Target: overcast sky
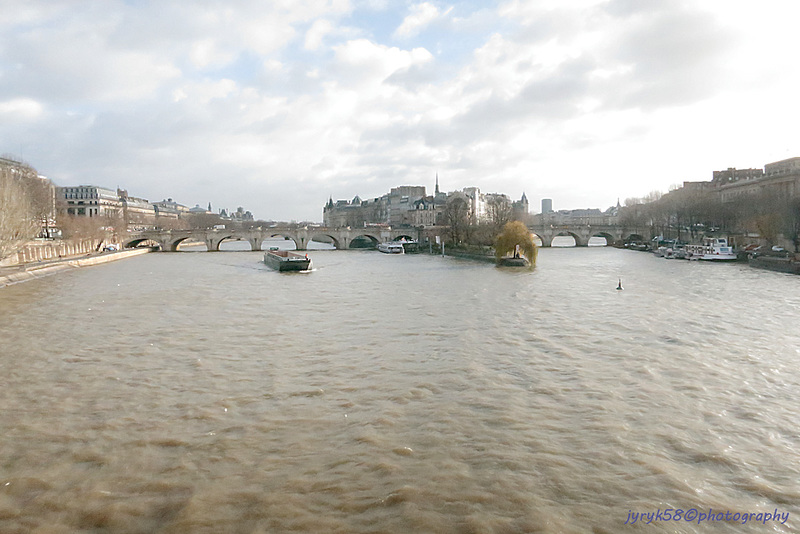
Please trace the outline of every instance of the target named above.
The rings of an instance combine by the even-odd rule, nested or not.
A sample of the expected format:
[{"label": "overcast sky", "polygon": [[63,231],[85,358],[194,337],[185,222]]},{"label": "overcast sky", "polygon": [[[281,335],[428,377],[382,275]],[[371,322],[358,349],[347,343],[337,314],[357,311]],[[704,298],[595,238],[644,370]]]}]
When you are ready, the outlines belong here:
[{"label": "overcast sky", "polygon": [[607,206],[688,180],[709,180],[714,169],[754,167],[800,155],[800,70],[798,66],[800,2],[781,0],[535,0],[440,2],[409,2],[386,0],[123,0],[0,0],[0,153],[21,157],[59,185],[90,184],[121,188],[152,201],[170,197],[183,204],[248,209],[261,219],[321,221],[326,199],[374,198],[399,185],[425,185],[432,192],[436,173],[445,192],[470,186],[519,198],[524,190],[536,212],[542,198],[552,198],[555,210]]}]

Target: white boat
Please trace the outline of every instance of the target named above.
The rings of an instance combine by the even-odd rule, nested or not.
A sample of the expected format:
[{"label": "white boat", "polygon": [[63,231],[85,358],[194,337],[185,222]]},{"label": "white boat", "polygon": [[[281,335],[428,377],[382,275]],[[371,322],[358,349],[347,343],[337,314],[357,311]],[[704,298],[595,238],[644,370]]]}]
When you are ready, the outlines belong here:
[{"label": "white boat", "polygon": [[686,259],[687,257],[684,243],[675,242],[671,247],[666,249],[663,255],[665,259]]},{"label": "white boat", "polygon": [[377,249],[381,252],[391,254],[404,254],[404,248],[402,244],[397,242],[386,242],[377,244]]},{"label": "white boat", "polygon": [[687,258],[691,260],[720,261],[735,261],[737,257],[732,248],[728,244],[726,238],[713,238],[705,237],[702,245],[688,245],[685,247]]}]

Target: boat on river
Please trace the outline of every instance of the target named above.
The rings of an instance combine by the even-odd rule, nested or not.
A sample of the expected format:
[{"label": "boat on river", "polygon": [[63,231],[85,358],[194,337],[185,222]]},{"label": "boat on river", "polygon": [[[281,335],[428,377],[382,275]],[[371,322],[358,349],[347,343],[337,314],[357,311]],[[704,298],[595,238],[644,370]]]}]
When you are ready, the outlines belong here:
[{"label": "boat on river", "polygon": [[497,266],[502,267],[531,267],[531,262],[520,252],[520,246],[516,245],[513,255],[503,256],[497,259]]},{"label": "boat on river", "polygon": [[398,242],[385,242],[377,244],[377,248],[380,252],[390,254],[404,254],[405,250],[403,244]]},{"label": "boat on river", "polygon": [[284,250],[271,249],[264,254],[264,263],[268,266],[273,268],[281,272],[300,271],[309,271],[311,268],[311,261],[307,254],[305,256],[290,251]]},{"label": "boat on river", "polygon": [[737,261],[737,255],[733,252],[733,248],[727,244],[727,238],[709,237],[705,237],[702,245],[686,245],[685,249],[687,258],[691,260],[718,261]]},{"label": "boat on river", "polygon": [[497,260],[497,265],[501,267],[528,267],[531,265],[529,260],[523,256],[514,256],[516,257],[508,256],[502,257]]}]

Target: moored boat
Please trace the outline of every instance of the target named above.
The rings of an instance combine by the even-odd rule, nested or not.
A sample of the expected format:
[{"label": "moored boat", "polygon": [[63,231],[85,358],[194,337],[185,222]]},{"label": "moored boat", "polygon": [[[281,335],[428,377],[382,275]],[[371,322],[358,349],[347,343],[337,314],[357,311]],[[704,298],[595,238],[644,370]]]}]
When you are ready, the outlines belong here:
[{"label": "moored boat", "polygon": [[497,265],[503,267],[529,267],[531,262],[522,256],[514,257],[502,257],[497,261]]},{"label": "moored boat", "polygon": [[516,245],[513,255],[503,256],[497,259],[497,266],[502,267],[531,267],[531,262],[521,253],[519,245]]},{"label": "moored boat", "polygon": [[275,250],[271,249],[264,254],[264,263],[269,266],[281,272],[296,271],[307,271],[311,269],[311,261],[307,254],[304,256],[290,251],[282,250]]},{"label": "moored boat", "polygon": [[380,252],[390,254],[404,254],[405,250],[403,244],[398,242],[385,242],[377,244],[377,248]]},{"label": "moored boat", "polygon": [[737,257],[732,248],[728,244],[726,238],[717,238],[705,237],[702,245],[687,245],[685,248],[687,258],[691,260],[718,261],[736,261]]}]

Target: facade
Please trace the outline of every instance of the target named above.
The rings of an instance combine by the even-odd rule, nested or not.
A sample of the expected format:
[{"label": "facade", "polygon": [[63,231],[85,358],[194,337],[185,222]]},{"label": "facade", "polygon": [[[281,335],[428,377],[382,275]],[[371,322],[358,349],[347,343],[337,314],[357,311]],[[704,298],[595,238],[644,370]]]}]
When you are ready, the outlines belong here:
[{"label": "facade", "polygon": [[380,224],[395,226],[418,226],[421,215],[415,212],[428,209],[428,204],[418,202],[426,197],[424,186],[402,186],[391,189],[389,194],[369,200],[362,200],[358,195],[350,201],[344,200],[333,201],[331,197],[323,209],[323,225],[331,227],[359,227],[367,225]]},{"label": "facade", "polygon": [[175,203],[171,197],[158,202],[153,202],[153,207],[157,218],[166,218],[177,219],[189,212],[189,208],[176,202]]},{"label": "facade", "polygon": [[571,226],[612,226],[617,224],[618,218],[619,202],[618,205],[610,208],[604,212],[597,208],[587,209],[566,210],[552,211],[535,215],[533,217],[533,224],[538,225]]},{"label": "facade", "polygon": [[64,205],[64,209],[68,215],[91,217],[117,217],[121,215],[123,206],[122,202],[116,191],[93,185],[82,185],[78,186],[58,187],[58,198]]},{"label": "facade", "polygon": [[512,215],[515,220],[520,220],[525,221],[529,214],[529,203],[527,198],[524,192],[523,193],[521,199],[512,203]]},{"label": "facade", "polygon": [[713,171],[711,182],[684,182],[682,187],[668,194],[682,199],[685,195],[710,194],[720,202],[732,202],[753,194],[771,193],[784,198],[800,196],[800,156],[764,165],[764,169],[740,169],[730,168],[720,171]]},{"label": "facade", "polygon": [[463,196],[469,205],[470,219],[473,223],[483,223],[491,218],[486,202],[499,199],[507,203],[514,218],[521,219],[529,212],[528,200],[524,193],[519,201],[512,202],[507,195],[496,193],[485,194],[477,187],[468,187],[458,191],[445,194],[440,191],[437,174],[434,195],[427,195],[425,186],[403,186],[392,188],[388,194],[369,200],[362,200],[357,196],[350,201],[344,200],[333,201],[331,197],[323,209],[323,225],[330,227],[359,227],[378,224],[396,227],[410,226],[417,227],[429,227],[442,224],[442,217],[448,199],[457,194]]},{"label": "facade", "polygon": [[117,193],[122,204],[122,209],[123,219],[130,230],[140,230],[154,225],[157,213],[152,203],[146,199],[130,196],[126,190],[118,189]]}]

